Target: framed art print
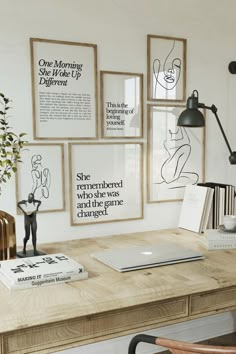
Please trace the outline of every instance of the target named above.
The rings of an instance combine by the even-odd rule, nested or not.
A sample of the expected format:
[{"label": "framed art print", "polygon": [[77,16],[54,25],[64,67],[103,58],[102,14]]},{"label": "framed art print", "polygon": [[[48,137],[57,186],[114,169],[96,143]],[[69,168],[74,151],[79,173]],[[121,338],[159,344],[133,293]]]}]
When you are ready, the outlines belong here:
[{"label": "framed art print", "polygon": [[143,218],[143,153],[143,147],[142,143],[69,143],[69,150],[70,191],[71,220],[71,225],[84,225],[88,224],[131,220]]},{"label": "framed art print", "polygon": [[34,139],[93,139],[97,137],[97,46],[93,44],[30,38],[31,60],[32,86],[33,114]]},{"label": "framed art print", "polygon": [[64,144],[39,144],[27,144],[22,153],[22,158],[23,162],[17,164],[16,181],[16,201],[27,200],[28,194],[33,193],[36,200],[40,200],[41,202],[39,212],[63,211],[65,208],[65,193],[64,170]]},{"label": "framed art print", "polygon": [[204,182],[205,174],[205,128],[186,128],[177,126],[177,120],[180,114],[185,108],[184,106],[162,106],[150,105],[148,108],[148,157],[147,161],[148,197],[148,203],[159,202],[165,202],[183,200],[185,185],[194,185],[200,182]]},{"label": "framed art print", "polygon": [[118,72],[105,71],[101,71],[100,75],[101,85],[101,106],[102,128],[102,136],[105,138],[137,138],[143,136],[143,74]]},{"label": "framed art print", "polygon": [[147,95],[149,101],[163,101],[184,102],[186,98],[186,48],[187,44],[186,39],[171,37],[165,37],[154,35],[147,35],[147,75],[148,81],[147,85],[148,91]]}]

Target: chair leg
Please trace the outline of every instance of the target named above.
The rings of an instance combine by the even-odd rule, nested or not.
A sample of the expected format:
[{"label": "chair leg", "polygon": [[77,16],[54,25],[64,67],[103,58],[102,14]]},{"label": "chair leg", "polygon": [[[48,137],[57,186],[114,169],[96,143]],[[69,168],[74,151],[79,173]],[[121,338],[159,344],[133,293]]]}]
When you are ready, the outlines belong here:
[{"label": "chair leg", "polygon": [[149,335],[141,334],[137,334],[139,335],[134,336],[130,342],[128,350],[128,354],[135,354],[136,346],[137,348],[138,343],[142,342],[152,344],[156,344],[156,341],[157,337]]}]

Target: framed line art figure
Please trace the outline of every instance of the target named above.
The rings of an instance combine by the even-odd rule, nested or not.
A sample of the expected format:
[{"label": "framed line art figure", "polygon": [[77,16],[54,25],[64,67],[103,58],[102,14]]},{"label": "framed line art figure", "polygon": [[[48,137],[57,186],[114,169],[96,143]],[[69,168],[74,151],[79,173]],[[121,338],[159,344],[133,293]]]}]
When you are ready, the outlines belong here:
[{"label": "framed line art figure", "polygon": [[154,35],[147,35],[147,42],[147,99],[150,101],[161,101],[184,102],[186,98],[186,51],[187,43],[186,39],[171,37],[165,37]]},{"label": "framed line art figure", "polygon": [[100,71],[101,95],[101,106],[102,128],[102,137],[107,138],[138,138],[143,136],[143,74],[135,73],[116,72],[108,71]]},{"label": "framed line art figure", "polygon": [[30,38],[31,60],[32,91],[33,113],[33,131],[35,139],[97,139],[97,46],[93,44],[42,39],[34,38]]},{"label": "framed line art figure", "polygon": [[161,202],[179,201],[183,199],[185,187],[187,185],[194,185],[200,182],[204,182],[205,176],[205,128],[186,128],[177,126],[177,121],[180,114],[183,110],[185,106],[148,105],[148,147],[147,170],[148,192],[148,203]]},{"label": "framed line art figure", "polygon": [[70,200],[71,226],[107,222],[124,221],[143,218],[143,143],[116,143],[69,143],[69,160],[70,182]]},{"label": "framed line art figure", "polygon": [[16,201],[26,200],[29,194],[33,193],[35,199],[41,201],[39,212],[48,212],[61,211],[65,210],[65,192],[64,169],[64,144],[32,144],[27,144],[27,145],[22,153],[22,158],[23,162],[17,164],[16,181]]}]

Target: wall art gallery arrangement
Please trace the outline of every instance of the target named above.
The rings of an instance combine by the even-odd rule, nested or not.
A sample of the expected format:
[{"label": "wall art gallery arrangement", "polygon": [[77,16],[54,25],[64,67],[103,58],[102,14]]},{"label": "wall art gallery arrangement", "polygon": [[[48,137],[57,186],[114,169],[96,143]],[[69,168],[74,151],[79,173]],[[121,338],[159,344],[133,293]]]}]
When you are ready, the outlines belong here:
[{"label": "wall art gallery arrangement", "polygon": [[[18,166],[16,182],[17,200],[25,199],[29,193],[34,193],[36,199],[42,201],[40,212],[65,211],[65,181],[64,170],[69,172],[69,190],[70,220],[72,226],[107,222],[124,221],[144,218],[144,202],[151,203],[183,200],[185,186],[204,181],[205,149],[205,129],[185,129],[177,126],[177,119],[184,106],[186,98],[186,66],[187,44],[186,39],[153,35],[147,35],[147,120],[144,119],[144,99],[143,95],[144,73],[134,73],[131,67],[129,72],[100,70],[100,91],[98,92],[97,44],[92,44],[33,38],[30,39],[34,144],[29,144],[23,155],[24,163]],[[66,142],[68,147],[68,166],[64,166],[64,151]],[[144,151],[146,151],[147,169],[143,167]],[[100,100],[100,113],[98,118],[98,96]],[[64,140],[63,143],[53,143],[54,140]],[[38,143],[37,140],[47,140],[47,143]],[[145,171],[146,189],[143,183]]]}]

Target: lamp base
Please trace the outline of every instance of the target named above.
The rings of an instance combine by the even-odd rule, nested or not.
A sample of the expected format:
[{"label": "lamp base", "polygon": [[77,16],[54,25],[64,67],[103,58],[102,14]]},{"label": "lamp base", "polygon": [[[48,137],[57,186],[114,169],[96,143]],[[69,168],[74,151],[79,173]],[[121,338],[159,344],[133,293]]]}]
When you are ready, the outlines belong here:
[{"label": "lamp base", "polygon": [[233,151],[229,157],[230,164],[236,165],[234,164],[236,164],[236,150],[234,153]]}]

